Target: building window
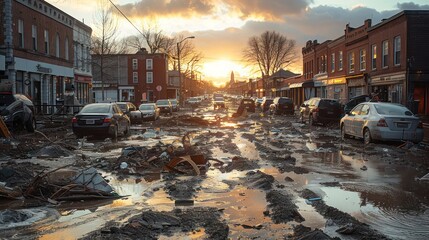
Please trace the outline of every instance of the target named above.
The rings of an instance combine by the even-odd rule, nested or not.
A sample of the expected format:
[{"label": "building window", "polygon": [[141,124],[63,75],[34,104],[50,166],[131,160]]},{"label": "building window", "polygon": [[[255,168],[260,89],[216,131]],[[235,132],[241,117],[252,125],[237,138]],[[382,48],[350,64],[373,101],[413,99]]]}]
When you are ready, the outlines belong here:
[{"label": "building window", "polygon": [[375,70],[376,69],[376,65],[377,53],[376,54],[377,48],[375,44],[371,46],[373,47],[372,48],[371,59],[372,59],[371,64],[372,70]]},{"label": "building window", "polygon": [[349,73],[354,73],[355,61],[355,57],[354,52],[350,52],[352,53],[349,53],[348,57],[349,65]]},{"label": "building window", "polygon": [[366,51],[365,49],[361,49],[360,52],[360,71],[362,71],[366,70]]},{"label": "building window", "polygon": [[382,53],[383,56],[382,61],[382,66],[383,68],[387,68],[388,66],[388,41],[386,40],[387,41],[383,41],[382,46],[383,46]]},{"label": "building window", "polygon": [[146,83],[153,83],[153,72],[147,72],[146,75]]},{"label": "building window", "polygon": [[49,55],[49,34],[48,30],[44,30],[44,42],[45,54]]},{"label": "building window", "polygon": [[133,72],[133,83],[138,83],[138,72]]},{"label": "building window", "polygon": [[146,59],[146,70],[152,70],[153,68],[153,60],[151,59]]},{"label": "building window", "polygon": [[85,71],[86,66],[85,61],[86,56],[85,49],[82,43],[80,47],[81,51],[81,70],[84,71]]},{"label": "building window", "polygon": [[133,70],[137,70],[138,68],[138,60],[136,59],[132,59],[132,68]]},{"label": "building window", "polygon": [[335,53],[332,53],[331,56],[331,72],[335,72]]},{"label": "building window", "polygon": [[32,47],[34,51],[37,51],[37,27],[36,25],[32,25]]},{"label": "building window", "polygon": [[68,60],[69,60],[69,41],[67,36],[65,39],[65,59]]},{"label": "building window", "polygon": [[60,56],[60,38],[58,32],[56,35],[56,47],[55,45],[56,50],[56,54],[55,56],[59,58]]},{"label": "building window", "polygon": [[79,69],[79,47],[80,45],[76,43],[75,42],[74,49],[74,59],[75,63],[74,64],[76,69]]},{"label": "building window", "polygon": [[341,51],[339,51],[339,62],[338,63],[339,67],[339,71],[342,71],[343,67],[343,52]]},{"label": "building window", "polygon": [[86,58],[85,56],[86,66],[87,72],[91,72],[91,67],[90,69],[91,65],[90,66],[91,62],[91,56],[89,47],[86,47]]},{"label": "building window", "polygon": [[401,38],[402,37],[398,36],[394,38],[394,64],[396,65],[400,65],[401,59],[400,60],[401,48]]},{"label": "building window", "polygon": [[19,19],[18,21],[18,25],[19,41],[19,46],[20,48],[24,48],[24,24],[23,20]]}]

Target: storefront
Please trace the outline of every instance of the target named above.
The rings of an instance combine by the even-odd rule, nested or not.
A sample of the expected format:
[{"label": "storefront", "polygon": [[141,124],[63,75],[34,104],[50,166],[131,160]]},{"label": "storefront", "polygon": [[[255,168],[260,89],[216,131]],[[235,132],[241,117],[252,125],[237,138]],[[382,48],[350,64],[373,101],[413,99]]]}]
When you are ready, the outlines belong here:
[{"label": "storefront", "polygon": [[315,82],[314,80],[314,85],[316,93],[316,97],[325,98],[327,98],[327,80],[316,80]]},{"label": "storefront", "polygon": [[404,92],[405,73],[399,73],[401,74],[396,73],[396,74],[376,76],[372,77],[370,82],[371,86],[370,91],[371,89],[371,94],[378,94],[380,101],[398,103],[405,105],[405,90]]},{"label": "storefront", "polygon": [[344,78],[340,78],[328,79],[327,82],[327,98],[336,99],[341,103],[344,104],[346,103],[348,99],[346,95],[346,78],[342,77]]},{"label": "storefront", "polygon": [[92,83],[92,78],[91,76],[87,76],[75,74],[74,89],[76,99],[78,100],[80,104],[84,105],[92,102],[91,97],[91,93],[92,89],[91,88]]},{"label": "storefront", "polygon": [[362,74],[363,75],[360,75],[349,77],[346,78],[347,82],[348,94],[348,100],[356,96],[358,96],[368,94],[366,82],[366,76]]},{"label": "storefront", "polygon": [[66,90],[66,85],[70,86],[73,80],[74,76],[72,67],[66,67],[24,59],[16,57],[15,59],[16,79],[16,92],[24,94],[31,98],[36,107],[36,111],[41,112],[49,113],[53,111],[50,106],[63,103]]}]

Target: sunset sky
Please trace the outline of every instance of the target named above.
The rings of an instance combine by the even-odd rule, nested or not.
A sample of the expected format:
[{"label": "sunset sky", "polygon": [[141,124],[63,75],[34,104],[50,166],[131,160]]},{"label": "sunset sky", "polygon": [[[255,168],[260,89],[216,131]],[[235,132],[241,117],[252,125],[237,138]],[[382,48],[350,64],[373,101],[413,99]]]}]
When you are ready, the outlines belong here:
[{"label": "sunset sky", "polygon": [[[242,52],[250,37],[259,35],[265,31],[276,31],[297,42],[297,60],[286,69],[298,73],[302,72],[300,52],[306,41],[316,39],[320,42],[341,36],[347,23],[355,27],[362,25],[365,19],[371,18],[374,25],[384,18],[388,18],[402,10],[429,9],[428,0],[403,1],[399,0],[349,0],[345,1],[331,0],[190,0],[112,0],[120,8],[137,27],[150,20],[155,20],[160,28],[168,35],[195,36],[195,39],[189,39],[204,56],[203,73],[205,79],[221,83],[229,80],[231,71],[234,71],[236,78],[244,80],[252,76],[241,61],[242,57]],[[48,0],[48,2],[92,27],[94,17],[96,9],[96,1],[80,0]],[[121,36],[140,34],[124,18],[119,17]],[[108,0],[104,0],[106,4],[110,4]]]}]

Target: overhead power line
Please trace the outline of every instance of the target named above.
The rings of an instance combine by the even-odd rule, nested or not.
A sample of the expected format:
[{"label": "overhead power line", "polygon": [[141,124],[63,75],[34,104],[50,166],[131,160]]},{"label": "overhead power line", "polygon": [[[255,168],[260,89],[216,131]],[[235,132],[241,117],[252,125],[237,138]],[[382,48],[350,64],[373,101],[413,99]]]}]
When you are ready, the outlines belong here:
[{"label": "overhead power line", "polygon": [[131,21],[116,5],[111,1],[113,0],[109,0],[109,1],[119,12],[136,30],[143,36],[145,35],[131,22]]}]

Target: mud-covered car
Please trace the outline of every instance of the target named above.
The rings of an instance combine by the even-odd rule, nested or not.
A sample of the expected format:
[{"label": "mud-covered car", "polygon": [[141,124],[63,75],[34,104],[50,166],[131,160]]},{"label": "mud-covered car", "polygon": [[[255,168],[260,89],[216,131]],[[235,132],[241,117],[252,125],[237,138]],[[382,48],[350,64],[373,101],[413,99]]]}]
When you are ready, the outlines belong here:
[{"label": "mud-covered car", "polygon": [[273,102],[270,106],[270,109],[271,113],[278,114],[288,114],[293,115],[294,113],[294,106],[293,102],[291,98],[283,97],[278,97],[274,98]]},{"label": "mud-covered car", "polygon": [[156,101],[156,104],[160,110],[161,113],[166,113],[171,115],[173,111],[172,105],[169,99],[160,99]]},{"label": "mud-covered car", "polygon": [[132,123],[141,123],[148,120],[152,120],[154,121],[159,118],[160,113],[159,109],[155,103],[145,103],[140,105],[138,110],[134,111],[131,112],[131,117],[130,119]]},{"label": "mud-covered car", "polygon": [[116,102],[116,103],[118,106],[122,111],[124,113],[129,117],[131,117],[131,113],[132,111],[136,111],[137,109],[135,105],[133,103],[129,102]]},{"label": "mud-covered car", "polygon": [[223,97],[215,97],[213,100],[213,105],[215,110],[221,108],[225,108],[225,102]]},{"label": "mud-covered car", "polygon": [[8,128],[12,131],[16,131],[25,128],[29,132],[34,132],[36,125],[36,121],[34,115],[34,105],[30,99],[25,96],[21,94],[13,94],[10,92],[0,92],[0,114]]},{"label": "mud-covered car", "polygon": [[94,103],[87,105],[77,114],[73,117],[72,122],[72,129],[74,134],[79,138],[86,136],[108,136],[114,139],[116,139],[121,132],[124,136],[128,134],[130,129],[130,121],[128,116],[122,112],[122,110],[118,107],[116,103]]},{"label": "mud-covered car", "polygon": [[315,97],[304,102],[301,106],[299,111],[300,121],[304,124],[307,120],[310,125],[319,124],[335,123],[339,123],[341,118],[343,109],[341,105],[338,100],[334,99],[322,98]]}]

